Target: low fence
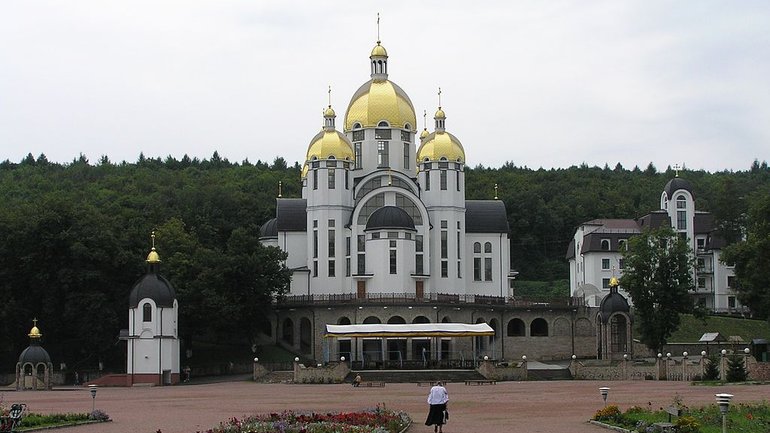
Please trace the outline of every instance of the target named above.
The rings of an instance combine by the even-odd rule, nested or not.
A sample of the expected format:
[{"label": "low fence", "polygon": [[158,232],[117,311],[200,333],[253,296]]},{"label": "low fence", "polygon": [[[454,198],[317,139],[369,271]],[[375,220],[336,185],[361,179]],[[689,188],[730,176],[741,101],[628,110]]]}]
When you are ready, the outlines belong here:
[{"label": "low fence", "polygon": [[484,295],[464,294],[429,293],[419,297],[414,293],[367,293],[363,296],[353,293],[343,294],[289,295],[276,300],[276,305],[281,306],[316,305],[336,305],[348,303],[358,303],[362,302],[396,304],[443,303],[452,304],[491,305],[506,305],[516,307],[541,307],[545,308],[557,306],[585,306],[584,299],[580,297],[551,298],[545,299],[517,297],[510,298]]}]

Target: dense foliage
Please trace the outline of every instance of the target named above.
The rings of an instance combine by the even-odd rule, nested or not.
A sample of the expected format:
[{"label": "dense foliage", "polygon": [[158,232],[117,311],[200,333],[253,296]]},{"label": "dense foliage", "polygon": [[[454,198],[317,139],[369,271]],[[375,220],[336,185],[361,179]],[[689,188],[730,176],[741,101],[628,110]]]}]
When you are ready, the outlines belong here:
[{"label": "dense foliage", "polygon": [[749,306],[756,317],[765,318],[770,318],[770,187],[766,187],[749,196],[749,204],[746,239],[727,247],[723,257],[726,262],[735,264],[738,296],[742,303]]},{"label": "dense foliage", "polygon": [[688,241],[676,235],[671,228],[663,227],[653,230],[644,230],[641,234],[630,239],[628,250],[624,251],[625,267],[620,283],[628,292],[634,303],[634,316],[638,323],[639,340],[655,352],[666,343],[668,338],[679,325],[680,313],[692,312],[692,302],[687,291],[693,287],[692,272],[695,263],[692,251]]},{"label": "dense foliage", "polygon": [[[0,162],[0,320],[0,369],[11,372],[19,353],[26,345],[32,317],[39,318],[45,346],[56,363],[65,362],[71,370],[93,366],[100,360],[119,369],[124,363],[123,350],[116,340],[119,330],[127,326],[127,297],[134,282],[144,274],[150,232],[156,228],[158,249],[162,259],[161,272],[174,283],[180,303],[180,330],[187,343],[191,335],[210,334],[247,340],[264,325],[259,309],[274,290],[278,294],[286,281],[285,269],[267,266],[280,260],[282,253],[258,246],[258,226],[274,216],[279,181],[284,197],[300,197],[299,165],[288,166],[284,160],[233,163],[215,153],[209,160],[141,157],[135,162],[112,163],[104,156],[94,163],[81,156],[68,164],[51,163],[43,156],[28,156],[19,163]],[[565,169],[535,170],[507,163],[500,168],[468,167],[466,174],[466,194],[469,199],[492,199],[497,183],[500,197],[505,203],[511,228],[512,267],[520,273],[519,280],[554,281],[568,278],[565,250],[578,224],[594,218],[637,217],[657,208],[662,187],[675,175],[670,169],[660,173],[651,165],[644,170],[581,165]],[[756,163],[748,171],[713,173],[692,170],[683,174],[693,185],[698,209],[714,211],[726,231],[740,236],[746,204],[741,198],[770,182],[768,165]]]}]

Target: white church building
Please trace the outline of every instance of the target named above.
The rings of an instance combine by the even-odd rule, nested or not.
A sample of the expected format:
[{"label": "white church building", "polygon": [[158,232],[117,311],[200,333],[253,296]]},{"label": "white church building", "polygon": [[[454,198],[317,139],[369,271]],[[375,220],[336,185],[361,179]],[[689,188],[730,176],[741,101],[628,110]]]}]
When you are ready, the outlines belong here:
[{"label": "white church building", "polygon": [[[569,245],[566,257],[570,266],[570,290],[572,296],[584,297],[588,306],[598,306],[604,296],[610,292],[610,282],[613,276],[620,278],[624,268],[622,253],[626,248],[627,240],[647,228],[670,227],[681,236],[689,239],[696,262],[694,273],[695,286],[690,291],[694,303],[715,312],[726,313],[740,312],[744,310],[732,288],[734,284],[734,269],[720,261],[724,241],[718,232],[713,216],[708,212],[696,211],[692,186],[689,182],[677,176],[666,184],[660,198],[660,208],[638,219],[595,219],[580,225]],[[619,292],[631,301],[621,285]]]}]

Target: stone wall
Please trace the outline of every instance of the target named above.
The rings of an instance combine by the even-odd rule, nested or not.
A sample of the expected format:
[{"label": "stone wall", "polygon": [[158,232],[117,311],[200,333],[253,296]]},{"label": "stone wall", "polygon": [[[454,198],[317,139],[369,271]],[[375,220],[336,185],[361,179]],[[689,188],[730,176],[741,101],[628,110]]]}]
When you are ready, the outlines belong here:
[{"label": "stone wall", "polygon": [[507,364],[496,364],[491,361],[486,360],[479,363],[478,372],[487,379],[502,381],[525,381],[528,377],[527,362],[525,361],[518,362]]},{"label": "stone wall", "polygon": [[342,383],[350,372],[349,365],[345,362],[332,362],[324,365],[313,367],[308,367],[298,362],[294,362],[294,383],[314,383],[318,384],[327,383]]}]

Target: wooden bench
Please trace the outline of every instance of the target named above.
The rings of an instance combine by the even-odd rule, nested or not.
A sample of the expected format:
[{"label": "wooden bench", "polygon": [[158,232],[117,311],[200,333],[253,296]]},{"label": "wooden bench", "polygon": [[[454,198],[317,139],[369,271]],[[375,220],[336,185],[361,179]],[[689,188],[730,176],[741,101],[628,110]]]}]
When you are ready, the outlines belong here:
[{"label": "wooden bench", "polygon": [[674,406],[669,406],[664,409],[668,414],[668,422],[660,422],[652,424],[661,430],[661,431],[666,432],[675,432],[675,424],[672,423],[672,416],[678,417],[681,416],[681,408]]},{"label": "wooden bench", "polygon": [[22,403],[16,403],[11,405],[8,415],[0,416],[0,432],[16,432],[16,429],[22,418],[26,410],[26,404]]},{"label": "wooden bench", "polygon": [[495,380],[465,380],[465,385],[496,385],[497,381]]},{"label": "wooden bench", "polygon": [[360,387],[385,387],[385,382],[383,381],[368,381],[366,382],[362,382],[357,386]]}]

